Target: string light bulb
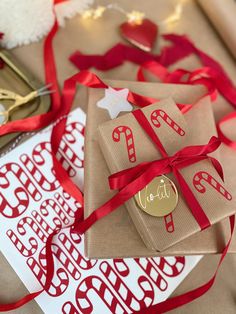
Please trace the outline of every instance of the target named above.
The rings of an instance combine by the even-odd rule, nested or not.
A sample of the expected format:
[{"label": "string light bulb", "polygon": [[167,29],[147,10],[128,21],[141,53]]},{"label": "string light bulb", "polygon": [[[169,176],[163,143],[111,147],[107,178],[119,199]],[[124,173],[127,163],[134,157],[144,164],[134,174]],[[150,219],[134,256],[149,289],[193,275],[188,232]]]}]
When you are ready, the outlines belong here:
[{"label": "string light bulb", "polygon": [[97,19],[101,17],[102,17],[102,16],[106,9],[107,8],[103,6],[99,6],[94,10],[93,15],[93,19]]},{"label": "string light bulb", "polygon": [[130,11],[132,12],[126,14],[127,18],[129,23],[133,24],[137,24],[138,25],[142,24],[143,18],[144,20],[145,14],[143,12],[132,10],[134,11]]},{"label": "string light bulb", "polygon": [[[106,10],[114,10],[118,11],[122,14],[125,15],[129,23],[138,25],[142,24],[143,20],[145,16],[145,13],[140,11],[134,10],[130,12],[125,11],[123,8],[118,5],[114,3],[111,3],[105,6],[97,6],[96,8],[92,9],[88,9],[84,11],[81,15],[83,19],[97,19],[101,18]],[[166,25],[168,26],[176,22],[181,19],[183,8],[183,4],[186,0],[180,0],[176,5],[173,13],[163,20],[159,21],[158,24]]]},{"label": "string light bulb", "polygon": [[180,20],[182,13],[183,7],[183,3],[181,2],[177,4],[173,13],[174,14],[172,14],[166,18],[163,22],[165,24],[171,24],[179,20]]},{"label": "string light bulb", "polygon": [[83,19],[88,19],[92,17],[93,15],[94,10],[92,9],[87,9],[89,10],[84,10],[82,14],[81,15]]}]

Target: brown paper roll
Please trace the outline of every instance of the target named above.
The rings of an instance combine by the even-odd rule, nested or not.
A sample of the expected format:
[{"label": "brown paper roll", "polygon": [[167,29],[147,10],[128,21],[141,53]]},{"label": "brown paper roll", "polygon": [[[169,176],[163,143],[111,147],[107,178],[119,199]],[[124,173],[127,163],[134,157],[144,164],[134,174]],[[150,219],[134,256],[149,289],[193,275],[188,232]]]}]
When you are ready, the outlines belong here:
[{"label": "brown paper roll", "polygon": [[233,55],[236,59],[236,34],[235,30],[236,8],[236,2],[233,0],[198,0],[198,2],[207,16],[210,20]]}]

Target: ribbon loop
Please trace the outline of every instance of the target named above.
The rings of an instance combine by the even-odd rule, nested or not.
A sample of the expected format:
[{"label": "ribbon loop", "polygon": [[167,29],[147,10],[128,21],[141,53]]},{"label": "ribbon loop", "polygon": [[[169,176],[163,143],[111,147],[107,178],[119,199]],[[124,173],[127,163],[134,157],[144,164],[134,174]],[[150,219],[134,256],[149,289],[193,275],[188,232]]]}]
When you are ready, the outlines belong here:
[{"label": "ribbon loop", "polygon": [[109,176],[109,183],[110,189],[115,190],[119,190],[126,186],[139,177],[141,177],[148,169],[152,168],[156,176],[170,173],[174,169],[180,169],[187,166],[205,159],[210,159],[208,160],[215,162],[212,164],[221,177],[223,172],[221,165],[218,160],[208,155],[213,152],[218,148],[220,144],[220,140],[213,136],[206,145],[187,146],[182,149],[178,151],[172,156],[165,157],[154,161],[146,162],[141,163],[136,166],[120,171]]}]

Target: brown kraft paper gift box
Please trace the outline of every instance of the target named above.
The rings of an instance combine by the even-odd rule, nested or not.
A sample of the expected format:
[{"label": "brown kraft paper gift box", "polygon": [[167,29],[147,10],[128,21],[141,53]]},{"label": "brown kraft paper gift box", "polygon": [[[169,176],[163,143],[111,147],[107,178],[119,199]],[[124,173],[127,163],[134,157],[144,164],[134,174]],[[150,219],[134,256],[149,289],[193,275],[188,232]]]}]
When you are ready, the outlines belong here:
[{"label": "brown kraft paper gift box", "polygon": [[[153,250],[162,251],[201,230],[196,220],[190,210],[180,190],[179,184],[172,172],[165,177],[165,183],[161,183],[161,177],[156,181],[153,188],[150,183],[147,186],[147,193],[158,196],[157,190],[157,186],[169,196],[161,199],[152,201],[156,206],[161,203],[163,207],[171,198],[175,201],[178,194],[178,204],[171,214],[173,222],[173,227],[169,233],[168,226],[164,222],[164,215],[161,217],[156,217],[148,214],[138,206],[135,197],[128,200],[125,204],[130,215],[135,225],[145,244]],[[98,126],[98,134],[100,146],[111,173],[111,174],[137,165],[143,162],[152,161],[162,159],[161,153],[155,146],[152,140],[148,137],[131,112],[116,119],[111,120]],[[210,134],[207,123],[196,124],[196,120],[188,121],[192,124],[187,125],[184,116],[170,97],[161,101],[143,108],[142,111],[146,117],[155,133],[170,157],[180,149],[198,140],[198,133],[203,132],[206,138],[205,145],[212,136],[216,136],[216,132]],[[224,184],[209,160],[203,160],[184,168],[180,171],[210,221],[211,225],[235,213],[235,202],[234,197],[227,186],[227,177]],[[142,205],[144,204],[145,193],[145,189],[139,193],[139,199]],[[171,193],[172,189],[169,183],[168,179],[175,183],[178,192]],[[129,131],[126,140],[124,132]]]},{"label": "brown kraft paper gift box", "polygon": [[[179,255],[198,254],[217,253],[221,251],[224,246],[229,233],[229,228],[227,219],[174,245],[161,253],[158,253],[145,246],[141,238],[137,232],[126,210],[125,206],[121,206],[112,213],[92,226],[86,233],[86,253],[89,258],[95,258],[133,257],[167,255]],[[97,131],[98,125],[106,121],[110,120],[107,110],[97,107],[96,104],[104,95],[104,89],[90,89],[89,94],[88,115],[86,135],[85,158],[85,217],[95,209],[111,197],[115,193],[109,189],[107,177],[110,175],[98,143],[98,136]],[[198,86],[192,86],[168,84],[143,83],[119,81],[117,82],[107,82],[109,85],[123,88],[127,87],[131,90],[141,94],[159,99],[172,96],[177,103],[195,103],[205,92],[203,88]],[[210,101],[205,98],[196,105],[185,115],[185,119],[191,121],[194,119],[196,124],[201,122],[203,118],[206,119],[209,132],[209,134],[215,134],[215,125]],[[205,144],[209,139],[203,132],[199,132],[198,137],[192,145],[201,144]],[[231,248],[231,252],[235,252],[236,246],[234,242]]]}]

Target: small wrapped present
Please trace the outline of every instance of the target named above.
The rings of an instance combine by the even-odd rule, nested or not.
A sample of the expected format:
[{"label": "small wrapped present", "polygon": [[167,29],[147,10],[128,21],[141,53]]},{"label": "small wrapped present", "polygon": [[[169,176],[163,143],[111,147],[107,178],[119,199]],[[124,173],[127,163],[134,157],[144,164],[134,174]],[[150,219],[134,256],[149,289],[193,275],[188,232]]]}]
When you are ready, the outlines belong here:
[{"label": "small wrapped present", "polygon": [[[212,153],[217,151],[220,141],[210,133],[206,121],[189,129],[186,120],[174,101],[169,98],[135,111],[100,125],[98,129],[100,146],[112,175],[110,179],[110,187],[121,191],[121,198],[124,194],[125,205],[138,231],[146,245],[153,250],[162,251],[173,245],[235,213],[236,204],[233,195],[227,183],[227,178],[223,183],[221,176],[222,169],[217,159],[213,157]],[[206,145],[198,145],[186,146],[197,141],[198,132],[204,132],[208,138]],[[127,200],[126,194],[133,196]]]}]

